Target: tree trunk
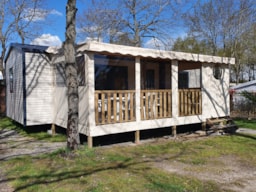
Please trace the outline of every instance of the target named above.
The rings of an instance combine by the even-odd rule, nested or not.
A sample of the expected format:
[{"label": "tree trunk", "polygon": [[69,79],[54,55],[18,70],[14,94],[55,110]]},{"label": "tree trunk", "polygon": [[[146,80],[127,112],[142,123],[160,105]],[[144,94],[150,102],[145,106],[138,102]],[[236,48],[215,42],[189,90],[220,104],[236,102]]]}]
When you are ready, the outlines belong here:
[{"label": "tree trunk", "polygon": [[76,0],[68,0],[66,8],[66,31],[65,35],[66,39],[64,45],[64,51],[66,66],[65,64],[66,83],[68,91],[67,90],[68,100],[68,112],[67,135],[67,148],[71,150],[73,150],[77,149],[80,142],[79,136],[78,125],[78,104],[79,100],[78,95],[78,86],[77,73],[76,58],[75,60],[76,53],[75,48],[76,28],[75,24],[77,8],[76,7]]},{"label": "tree trunk", "polygon": [[2,43],[2,44],[1,48],[2,46],[2,51],[0,57],[0,71],[1,73],[2,71],[3,79],[7,78],[5,76],[5,71],[3,67],[4,61],[4,57],[6,53],[6,47],[5,43]]}]

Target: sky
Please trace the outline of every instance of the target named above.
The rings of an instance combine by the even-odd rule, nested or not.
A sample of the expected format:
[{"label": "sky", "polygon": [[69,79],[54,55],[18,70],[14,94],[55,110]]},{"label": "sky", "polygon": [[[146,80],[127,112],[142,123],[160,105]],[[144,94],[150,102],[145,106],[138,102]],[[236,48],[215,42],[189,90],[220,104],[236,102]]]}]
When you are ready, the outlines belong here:
[{"label": "sky", "polygon": [[[42,45],[51,46],[61,46],[61,43],[64,42],[65,38],[65,25],[66,19],[65,12],[67,0],[45,0],[45,5],[48,10],[51,10],[50,14],[46,17],[45,18],[45,19],[49,19],[50,24],[47,26],[45,26],[43,31],[42,31],[40,36],[30,42],[30,44]],[[144,47],[153,48],[161,48],[161,46],[164,46],[161,42],[156,39],[147,39],[149,40],[145,43]],[[86,0],[77,0],[77,5],[76,5],[78,9],[77,15],[83,11],[86,7],[90,6],[90,1]],[[184,30],[180,32],[175,35],[181,36],[185,36]],[[176,38],[178,37],[173,37]]]},{"label": "sky", "polygon": [[[50,11],[48,15],[44,14],[40,15],[34,19],[36,20],[34,21],[44,21],[49,24],[43,26],[43,29],[39,32],[39,36],[34,39],[26,41],[26,43],[30,44],[39,45],[51,46],[60,47],[65,40],[65,36],[66,14],[66,8],[67,0],[44,0],[44,6],[46,6],[40,9],[46,9]],[[154,38],[149,39],[145,43],[144,47],[162,49],[161,47],[164,46],[160,41]],[[87,8],[85,7],[89,7],[91,1],[87,0],[77,0],[76,5],[78,10],[77,15],[78,16],[81,12]],[[1,72],[0,74],[0,79],[2,78]],[[8,42],[11,43],[15,43],[13,42]]]},{"label": "sky", "polygon": [[[30,42],[30,44],[44,45],[51,46],[61,46],[61,43],[65,41],[65,35],[66,15],[66,6],[67,0],[45,0],[45,5],[47,9],[47,10],[51,10],[49,15],[48,16],[44,18],[48,23],[49,21],[49,25],[45,26],[43,30],[39,36]],[[87,6],[89,1],[83,0],[77,0],[77,5],[76,5],[78,9],[77,15]]]},{"label": "sky", "polygon": [[[61,46],[61,44],[65,39],[65,26],[66,18],[65,14],[66,10],[66,6],[67,0],[45,0],[45,5],[48,10],[51,10],[50,14],[46,17],[43,19],[48,20],[45,22],[49,22],[49,25],[45,26],[40,36],[30,42],[32,44],[42,45],[53,46]],[[81,1],[77,1],[77,8],[78,6],[83,6],[85,5],[81,5]]]}]

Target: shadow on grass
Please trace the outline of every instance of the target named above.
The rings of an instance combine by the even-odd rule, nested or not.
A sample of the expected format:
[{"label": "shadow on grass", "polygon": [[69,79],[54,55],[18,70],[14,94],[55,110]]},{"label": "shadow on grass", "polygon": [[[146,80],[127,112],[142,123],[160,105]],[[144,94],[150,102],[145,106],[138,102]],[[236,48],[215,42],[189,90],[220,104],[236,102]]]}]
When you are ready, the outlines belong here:
[{"label": "shadow on grass", "polygon": [[[127,158],[122,160],[122,162],[103,162],[97,166],[90,168],[80,169],[82,168],[77,168],[77,170],[71,171],[66,171],[60,172],[60,168],[55,168],[47,171],[42,174],[38,175],[26,175],[9,178],[1,181],[0,182],[10,182],[16,180],[28,181],[33,180],[26,184],[20,186],[15,189],[15,191],[20,191],[25,190],[36,185],[47,184],[57,183],[66,180],[73,179],[77,179],[88,176],[105,171],[110,170],[123,169],[127,169],[134,173],[141,174],[146,171],[144,169],[150,170],[151,166],[147,163],[159,162],[159,156],[154,157],[140,158],[138,160],[134,160],[134,158],[127,157]],[[165,157],[161,158],[161,161],[174,160],[186,153],[187,145],[185,145],[179,153],[174,155],[170,157]],[[58,154],[53,154],[63,157],[61,158],[66,158],[63,151]],[[31,157],[35,160],[41,157]],[[71,159],[74,164],[75,162],[71,157]],[[144,165],[140,167],[136,167],[139,165]]]}]

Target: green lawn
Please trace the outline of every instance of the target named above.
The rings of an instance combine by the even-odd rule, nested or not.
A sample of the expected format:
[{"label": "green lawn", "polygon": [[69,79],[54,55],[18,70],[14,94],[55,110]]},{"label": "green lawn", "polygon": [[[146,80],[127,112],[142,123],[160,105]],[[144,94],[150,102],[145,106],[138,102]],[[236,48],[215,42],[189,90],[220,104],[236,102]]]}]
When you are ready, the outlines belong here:
[{"label": "green lawn", "polygon": [[36,157],[27,157],[19,158],[3,162],[1,162],[1,168],[5,170],[7,177],[16,191],[95,191],[99,192],[112,191],[150,191],[154,192],[161,191],[222,191],[216,182],[202,182],[196,178],[181,176],[176,174],[170,173],[152,166],[153,163],[158,161],[159,157],[170,163],[174,161],[181,162],[190,166],[196,170],[200,171],[200,165],[206,165],[215,159],[224,155],[236,156],[241,163],[246,162],[247,166],[256,166],[256,148],[255,139],[238,136],[226,136],[222,137],[217,137],[191,142],[179,142],[171,141],[160,143],[139,145],[134,147],[126,147],[116,146],[109,148],[100,148],[89,149],[85,147],[76,152],[75,158],[66,158],[63,154],[65,150],[58,151],[49,155],[44,155]]},{"label": "green lawn", "polygon": [[241,119],[234,119],[235,122],[238,127],[243,128],[248,128],[256,130],[256,120],[254,119],[255,120]]},{"label": "green lawn", "polygon": [[[42,140],[54,142],[62,142],[66,141],[66,135],[61,134],[57,134],[53,136],[47,133],[46,130],[42,131],[42,130],[37,131],[38,127],[24,127],[21,125],[17,123],[6,117],[0,117],[0,131],[3,129],[15,130],[16,131],[22,135],[32,137],[38,140]],[[42,129],[41,127],[40,129]]]},{"label": "green lawn", "polygon": [[[53,153],[32,157],[27,156],[1,162],[0,167],[4,171],[7,176],[6,178],[16,191],[38,191],[47,192],[52,191],[56,192],[75,191],[109,192],[130,191],[160,192],[173,191],[177,192],[192,191],[198,192],[223,191],[217,182],[203,181],[190,176],[186,176],[168,172],[153,165],[163,161],[171,164],[175,162],[181,163],[188,166],[195,172],[203,171],[202,167],[214,164],[214,168],[223,164],[217,159],[226,156],[234,157],[240,164],[244,164],[249,167],[256,167],[256,136],[249,136],[229,135],[231,136],[210,137],[202,139],[188,141],[172,140],[162,140],[157,142],[132,146],[97,147],[92,149],[82,146],[71,158],[67,158],[65,149],[59,150]],[[0,120],[0,127],[6,124],[5,120]],[[219,173],[224,170],[218,170]]]}]

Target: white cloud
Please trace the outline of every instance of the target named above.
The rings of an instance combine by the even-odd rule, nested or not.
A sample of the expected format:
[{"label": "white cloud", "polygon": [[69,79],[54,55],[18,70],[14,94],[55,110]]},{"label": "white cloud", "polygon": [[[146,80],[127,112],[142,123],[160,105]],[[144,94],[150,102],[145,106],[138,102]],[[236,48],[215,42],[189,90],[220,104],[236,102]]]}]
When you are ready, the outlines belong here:
[{"label": "white cloud", "polygon": [[44,21],[48,15],[54,15],[61,16],[64,15],[60,12],[54,9],[49,11],[50,10],[40,9],[33,9],[29,8],[25,10],[24,11],[24,20],[29,21]]},{"label": "white cloud", "polygon": [[52,46],[61,47],[62,43],[59,37],[55,35],[48,34],[44,34],[42,35],[39,37],[38,37],[31,42],[31,44],[36,45]]},{"label": "white cloud", "polygon": [[54,9],[50,11],[49,14],[58,16],[62,16],[64,15],[60,12]]}]

